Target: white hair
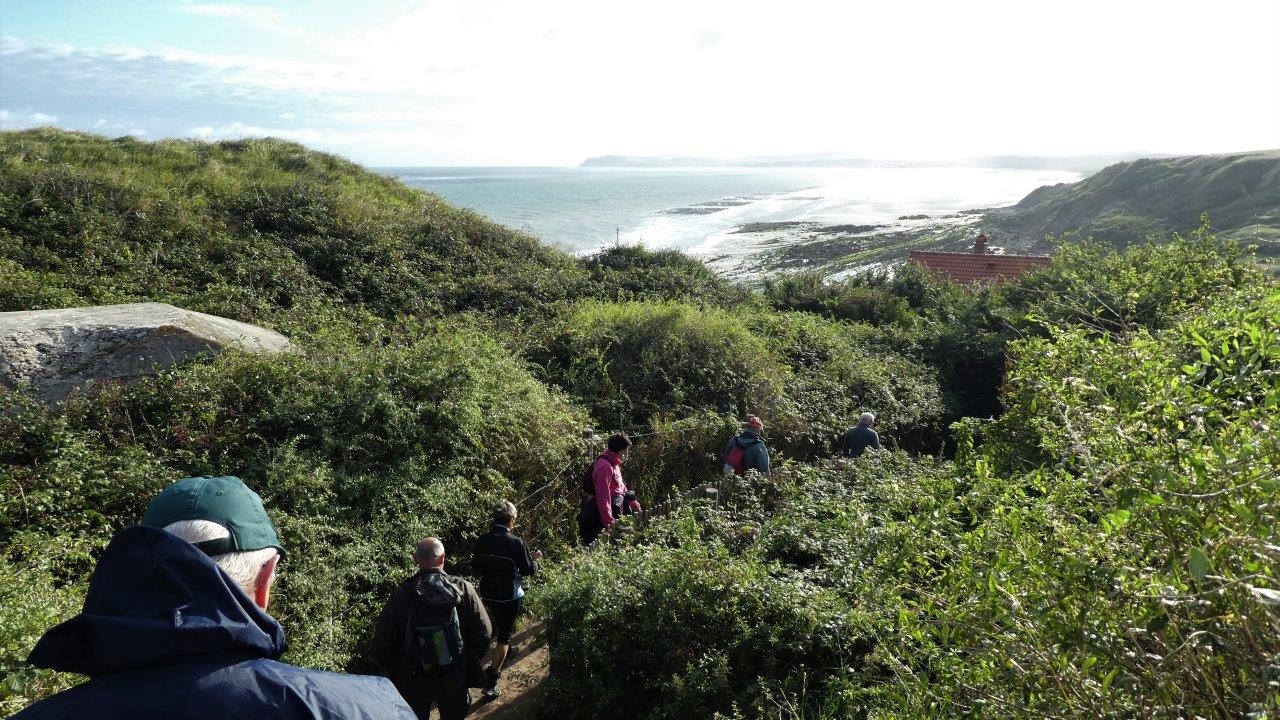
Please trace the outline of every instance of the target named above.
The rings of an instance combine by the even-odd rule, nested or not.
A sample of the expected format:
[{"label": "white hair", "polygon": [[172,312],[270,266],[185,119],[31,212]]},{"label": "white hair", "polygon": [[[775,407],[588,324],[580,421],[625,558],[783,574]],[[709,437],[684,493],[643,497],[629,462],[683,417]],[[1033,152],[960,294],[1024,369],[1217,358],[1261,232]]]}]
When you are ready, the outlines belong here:
[{"label": "white hair", "polygon": [[[233,552],[210,557],[248,596],[253,597],[255,582],[262,567],[279,553],[275,548],[265,548],[257,550]],[[198,519],[179,521],[165,526],[164,530],[190,543],[196,543],[230,537],[230,532],[226,527],[211,521]]]},{"label": "white hair", "polygon": [[870,412],[863,412],[860,416],[860,422],[865,425],[871,425],[875,420],[875,415]]},{"label": "white hair", "polygon": [[514,504],[506,500],[501,500],[495,507],[492,517],[495,522],[505,522],[509,520],[513,520],[518,517],[518,513]]}]

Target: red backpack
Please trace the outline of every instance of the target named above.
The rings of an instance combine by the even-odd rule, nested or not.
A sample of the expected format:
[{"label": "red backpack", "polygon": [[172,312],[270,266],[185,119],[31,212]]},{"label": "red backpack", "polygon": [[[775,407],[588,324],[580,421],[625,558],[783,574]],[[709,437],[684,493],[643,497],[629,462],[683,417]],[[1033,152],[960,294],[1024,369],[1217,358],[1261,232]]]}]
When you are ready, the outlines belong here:
[{"label": "red backpack", "polygon": [[744,447],[737,442],[735,438],[725,459],[725,464],[731,467],[735,475],[740,476],[745,475],[744,454]]}]

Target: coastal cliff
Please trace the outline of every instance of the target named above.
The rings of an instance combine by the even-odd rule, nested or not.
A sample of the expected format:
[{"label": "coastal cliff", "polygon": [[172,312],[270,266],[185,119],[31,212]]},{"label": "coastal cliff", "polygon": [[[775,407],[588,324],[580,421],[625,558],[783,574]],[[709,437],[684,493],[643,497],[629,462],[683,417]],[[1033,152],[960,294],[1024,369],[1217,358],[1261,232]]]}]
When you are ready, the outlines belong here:
[{"label": "coastal cliff", "polygon": [[1212,227],[1222,235],[1259,242],[1270,256],[1280,252],[1280,150],[1139,160],[1112,165],[1078,182],[1039,188],[1010,208],[992,212],[988,217],[1004,232],[1035,248],[1046,248],[1044,238],[1070,232],[1121,245],[1198,226],[1201,213],[1208,213]]}]

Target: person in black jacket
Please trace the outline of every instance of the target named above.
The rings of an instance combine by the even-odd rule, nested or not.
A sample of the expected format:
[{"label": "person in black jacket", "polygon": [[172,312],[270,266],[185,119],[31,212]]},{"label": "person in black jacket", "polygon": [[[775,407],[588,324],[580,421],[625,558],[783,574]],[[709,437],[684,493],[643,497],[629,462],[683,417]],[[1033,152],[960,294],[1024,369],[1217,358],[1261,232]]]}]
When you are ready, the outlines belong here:
[{"label": "person in black jacket", "polygon": [[500,695],[497,685],[503,665],[508,656],[513,625],[520,612],[524,593],[521,583],[522,578],[534,575],[538,570],[537,560],[543,556],[541,552],[530,553],[523,540],[512,533],[517,517],[517,510],[512,502],[502,501],[493,512],[491,530],[477,540],[472,563],[473,572],[480,577],[480,594],[494,624],[497,644],[489,667],[486,671],[488,682],[484,695],[491,699]]},{"label": "person in black jacket", "polygon": [[[471,583],[444,573],[445,553],[443,544],[438,538],[425,538],[418,543],[412,558],[421,570],[394,590],[376,624],[373,645],[373,658],[385,671],[420,720],[428,720],[431,705],[435,704],[442,720],[461,720],[470,710],[469,687],[484,687],[485,679],[481,663],[492,639],[492,627],[484,605]],[[440,665],[427,669],[422,656],[424,646],[441,645],[451,641],[461,641],[461,654],[432,652],[432,659]],[[449,639],[433,643],[434,638],[423,635],[423,626],[442,626],[440,636]]]},{"label": "person in black jacket", "polygon": [[287,648],[282,627],[266,611],[282,547],[258,495],[235,476],[186,478],[167,487],[149,506],[140,524],[119,531],[104,550],[91,577],[82,613],[47,631],[27,660],[37,667],[88,675],[90,680],[27,707],[13,717],[18,720],[65,720],[73,717],[106,720],[228,720],[232,718],[278,718],[282,720],[413,720],[413,713],[385,678],[341,674],[297,667],[278,660]]}]

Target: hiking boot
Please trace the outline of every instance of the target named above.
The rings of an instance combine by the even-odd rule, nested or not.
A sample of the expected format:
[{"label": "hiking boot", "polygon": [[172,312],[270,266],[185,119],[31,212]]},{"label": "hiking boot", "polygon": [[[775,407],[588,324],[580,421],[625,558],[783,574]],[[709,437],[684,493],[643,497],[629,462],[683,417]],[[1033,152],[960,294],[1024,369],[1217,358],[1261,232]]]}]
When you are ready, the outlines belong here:
[{"label": "hiking boot", "polygon": [[498,698],[501,694],[497,687],[497,684],[500,678],[501,673],[492,667],[487,667],[484,672],[486,677],[487,685],[483,690],[483,697],[487,700],[492,700]]}]

